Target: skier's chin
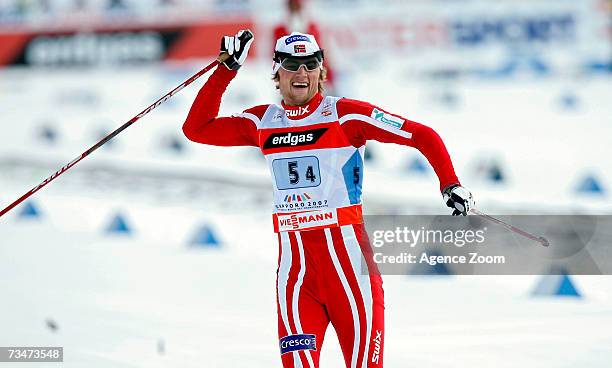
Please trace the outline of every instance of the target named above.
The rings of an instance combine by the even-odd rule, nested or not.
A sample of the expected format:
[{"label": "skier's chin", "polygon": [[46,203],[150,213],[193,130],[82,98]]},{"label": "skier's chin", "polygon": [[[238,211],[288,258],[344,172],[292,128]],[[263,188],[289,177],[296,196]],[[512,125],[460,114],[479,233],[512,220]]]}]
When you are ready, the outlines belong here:
[{"label": "skier's chin", "polygon": [[294,105],[301,105],[305,104],[309,101],[312,96],[310,96],[309,90],[306,88],[298,88],[292,87],[290,96],[289,100],[293,102]]}]

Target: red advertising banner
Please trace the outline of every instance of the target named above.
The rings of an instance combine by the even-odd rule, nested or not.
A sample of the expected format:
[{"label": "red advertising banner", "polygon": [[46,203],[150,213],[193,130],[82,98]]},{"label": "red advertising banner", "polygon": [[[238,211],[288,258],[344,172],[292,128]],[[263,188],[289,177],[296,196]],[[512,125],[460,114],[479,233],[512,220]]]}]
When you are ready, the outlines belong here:
[{"label": "red advertising banner", "polygon": [[218,55],[221,36],[225,34],[233,34],[244,28],[253,28],[253,22],[249,19],[176,25],[152,26],[118,26],[93,28],[86,31],[79,29],[65,29],[54,31],[23,31],[0,33],[0,66],[18,65],[29,66],[81,66],[138,64],[162,61],[177,61],[195,58],[208,58]]}]

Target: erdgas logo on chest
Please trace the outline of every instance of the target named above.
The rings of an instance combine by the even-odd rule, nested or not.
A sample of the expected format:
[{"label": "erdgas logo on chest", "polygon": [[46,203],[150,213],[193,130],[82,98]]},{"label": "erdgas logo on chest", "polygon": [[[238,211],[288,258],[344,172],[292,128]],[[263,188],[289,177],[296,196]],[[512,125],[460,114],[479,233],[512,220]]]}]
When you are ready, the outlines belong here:
[{"label": "erdgas logo on chest", "polygon": [[327,129],[328,128],[319,128],[310,130],[298,132],[274,133],[269,136],[264,143],[263,148],[266,149],[272,148],[291,147],[313,144],[317,142]]}]

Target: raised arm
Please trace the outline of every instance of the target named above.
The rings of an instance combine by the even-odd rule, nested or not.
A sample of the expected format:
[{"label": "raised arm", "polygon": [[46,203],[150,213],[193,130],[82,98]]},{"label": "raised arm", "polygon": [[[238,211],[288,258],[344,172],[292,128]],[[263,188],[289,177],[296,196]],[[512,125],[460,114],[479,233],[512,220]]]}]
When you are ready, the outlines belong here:
[{"label": "raised arm", "polygon": [[[244,41],[248,31],[241,31],[236,36],[230,37],[226,36],[222,40],[221,51],[230,53],[231,57],[226,61],[218,66],[199,92],[190,110],[182,129],[186,137],[191,140],[200,143],[221,146],[257,146],[257,120],[252,114],[245,114],[229,117],[217,117],[223,94],[231,81],[236,75],[239,68],[246,58],[252,38],[246,42],[238,42],[238,40]],[[262,107],[255,108],[258,112]]]},{"label": "raised arm", "polygon": [[236,71],[229,70],[221,64],[214,72],[199,92],[192,106],[182,129],[186,137],[195,142],[219,146],[257,146],[257,126],[253,120],[241,116],[223,117],[217,117],[219,110],[222,96],[231,80],[236,76]]}]

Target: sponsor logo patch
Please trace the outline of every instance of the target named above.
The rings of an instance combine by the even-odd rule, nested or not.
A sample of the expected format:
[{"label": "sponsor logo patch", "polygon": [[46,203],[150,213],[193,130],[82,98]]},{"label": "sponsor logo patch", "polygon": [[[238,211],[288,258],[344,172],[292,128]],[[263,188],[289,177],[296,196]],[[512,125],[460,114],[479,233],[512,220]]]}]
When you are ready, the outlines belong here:
[{"label": "sponsor logo patch", "polygon": [[383,123],[387,124],[399,129],[403,126],[404,120],[400,118],[394,116],[378,109],[374,108],[371,115],[372,118]]},{"label": "sponsor logo patch", "polygon": [[304,115],[310,112],[309,110],[309,106],[302,106],[295,109],[291,109],[285,110],[287,116],[290,117],[298,117],[302,115]]},{"label": "sponsor logo patch", "polygon": [[303,35],[293,35],[295,36],[291,36],[285,39],[285,44],[288,45],[295,42],[301,41],[310,42],[309,38]]},{"label": "sponsor logo patch", "polygon": [[296,214],[286,215],[278,215],[278,219],[279,231],[287,231],[308,228],[331,225],[337,224],[337,216],[335,211],[310,211]]},{"label": "sponsor logo patch", "polygon": [[302,146],[316,143],[327,130],[329,128],[320,128],[299,132],[274,133],[269,136],[264,143],[263,147],[264,149],[288,147]]},{"label": "sponsor logo patch", "polygon": [[316,336],[313,334],[298,334],[294,335],[291,335],[281,338],[279,344],[281,352],[281,355],[284,354],[295,351],[306,350],[316,350]]},{"label": "sponsor logo patch", "polygon": [[377,364],[379,363],[380,355],[382,340],[382,331],[378,330],[376,330],[376,335],[374,339],[372,340],[374,344],[374,347],[372,355],[371,362]]},{"label": "sponsor logo patch", "polygon": [[283,115],[281,111],[280,111],[276,113],[275,114],[272,119],[272,120],[276,121],[277,120],[281,120]]}]

